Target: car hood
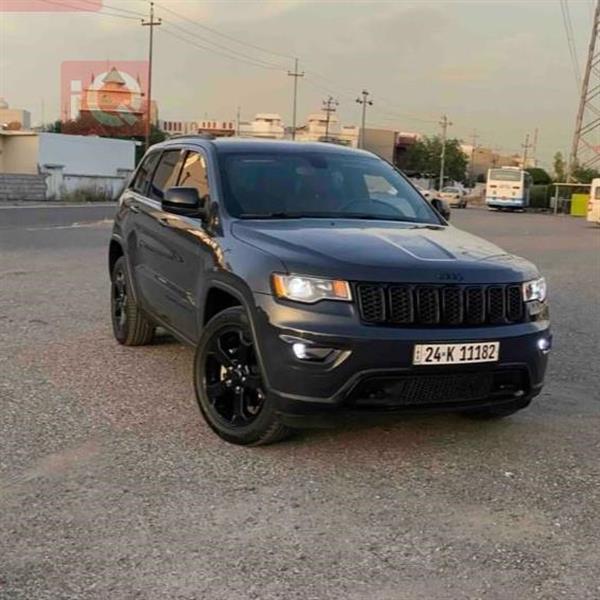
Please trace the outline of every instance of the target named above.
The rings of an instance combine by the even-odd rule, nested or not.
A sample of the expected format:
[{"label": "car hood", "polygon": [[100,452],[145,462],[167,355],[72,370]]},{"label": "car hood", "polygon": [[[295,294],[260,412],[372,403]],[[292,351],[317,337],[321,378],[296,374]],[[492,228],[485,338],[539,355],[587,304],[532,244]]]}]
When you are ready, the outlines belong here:
[{"label": "car hood", "polygon": [[493,244],[451,226],[427,226],[385,221],[364,221],[345,219],[306,219],[286,220],[237,220],[232,225],[232,233],[239,240],[276,256],[283,262],[289,273],[335,277],[355,281],[370,281],[450,283],[505,283],[518,282],[538,277],[537,269],[526,260],[507,253]]}]

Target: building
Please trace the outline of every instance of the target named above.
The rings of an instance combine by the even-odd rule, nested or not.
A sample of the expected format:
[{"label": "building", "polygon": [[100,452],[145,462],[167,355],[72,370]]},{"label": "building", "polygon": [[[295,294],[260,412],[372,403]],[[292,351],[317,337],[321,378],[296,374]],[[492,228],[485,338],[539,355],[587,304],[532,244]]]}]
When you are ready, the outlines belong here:
[{"label": "building", "polygon": [[0,98],[0,128],[7,130],[30,130],[31,126],[31,116],[29,110],[10,108],[8,103],[2,98]]},{"label": "building", "polygon": [[116,198],[135,166],[135,141],[110,138],[18,131],[0,131],[0,200],[34,200],[61,199],[77,190],[104,197]]},{"label": "building", "polygon": [[285,129],[283,121],[280,115],[275,113],[257,113],[252,121],[248,121],[240,122],[239,133],[241,137],[252,137],[270,139],[283,139],[285,136]]},{"label": "building", "polygon": [[359,128],[352,125],[341,125],[337,115],[329,113],[329,118],[326,112],[312,113],[308,117],[306,125],[297,128],[295,137],[297,141],[326,142],[335,143],[346,146],[357,147],[358,143]]},{"label": "building", "polygon": [[[509,166],[523,168],[523,156],[517,153],[511,154],[502,154],[492,149],[479,146],[474,147],[468,144],[462,144],[461,148],[468,158],[469,165],[468,171],[473,179],[481,178],[486,176],[488,169],[498,167]],[[536,166],[536,162],[535,157],[527,157],[525,168],[531,168]]]},{"label": "building", "polygon": [[235,135],[236,131],[236,123],[232,120],[223,120],[204,119],[200,120],[189,121],[173,120],[159,120],[159,128],[169,136],[199,134],[210,134],[216,137],[229,137]]}]

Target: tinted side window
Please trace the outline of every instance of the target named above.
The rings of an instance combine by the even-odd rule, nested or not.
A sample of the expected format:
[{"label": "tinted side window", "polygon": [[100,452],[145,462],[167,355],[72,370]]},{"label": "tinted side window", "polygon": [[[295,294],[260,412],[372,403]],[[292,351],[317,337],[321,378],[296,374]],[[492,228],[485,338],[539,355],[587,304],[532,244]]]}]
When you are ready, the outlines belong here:
[{"label": "tinted side window", "polygon": [[184,187],[192,187],[197,189],[199,197],[202,198],[209,194],[209,190],[207,174],[206,163],[204,156],[198,153],[193,152],[189,152],[185,160],[178,185]]},{"label": "tinted side window", "polygon": [[160,155],[160,152],[154,152],[146,156],[138,170],[131,186],[133,190],[141,194],[145,194],[146,192],[148,182],[153,172]]},{"label": "tinted side window", "polygon": [[170,150],[164,152],[162,155],[151,182],[149,196],[154,199],[161,201],[164,196],[164,191],[176,185],[183,161],[184,152],[180,150]]}]

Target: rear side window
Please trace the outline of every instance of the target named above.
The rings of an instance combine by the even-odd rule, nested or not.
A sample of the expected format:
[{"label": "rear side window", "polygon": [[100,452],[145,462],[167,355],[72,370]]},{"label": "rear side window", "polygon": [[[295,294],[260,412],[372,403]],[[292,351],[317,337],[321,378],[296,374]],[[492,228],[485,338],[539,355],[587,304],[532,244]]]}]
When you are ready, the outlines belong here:
[{"label": "rear side window", "polygon": [[161,201],[164,196],[164,192],[171,187],[176,186],[183,162],[184,152],[180,150],[167,150],[161,156],[160,161],[157,167],[151,182],[149,196],[154,199]]},{"label": "rear side window", "polygon": [[206,162],[204,156],[195,152],[189,152],[184,163],[178,185],[184,187],[192,187],[197,189],[199,197],[202,198],[208,195],[209,191],[207,175]]},{"label": "rear side window", "polygon": [[137,192],[141,194],[145,194],[147,189],[147,185],[157,163],[160,153],[154,152],[144,158],[137,172],[131,187]]}]

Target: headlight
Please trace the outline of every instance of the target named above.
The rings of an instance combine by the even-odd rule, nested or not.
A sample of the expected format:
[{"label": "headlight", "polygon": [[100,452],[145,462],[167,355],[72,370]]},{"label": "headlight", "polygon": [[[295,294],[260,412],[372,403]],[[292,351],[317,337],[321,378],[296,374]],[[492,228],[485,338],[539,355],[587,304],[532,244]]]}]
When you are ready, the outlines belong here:
[{"label": "headlight", "polygon": [[339,280],[334,280],[296,275],[285,275],[274,273],[272,276],[272,283],[274,292],[277,297],[305,303],[314,303],[323,299],[334,300],[351,301],[352,299],[350,287],[347,281]]},{"label": "headlight", "polygon": [[546,282],[544,278],[540,278],[538,279],[526,282],[523,285],[523,295],[524,301],[532,301],[536,300],[541,302],[545,301],[547,293],[547,287]]}]

